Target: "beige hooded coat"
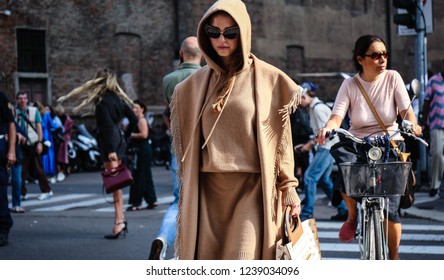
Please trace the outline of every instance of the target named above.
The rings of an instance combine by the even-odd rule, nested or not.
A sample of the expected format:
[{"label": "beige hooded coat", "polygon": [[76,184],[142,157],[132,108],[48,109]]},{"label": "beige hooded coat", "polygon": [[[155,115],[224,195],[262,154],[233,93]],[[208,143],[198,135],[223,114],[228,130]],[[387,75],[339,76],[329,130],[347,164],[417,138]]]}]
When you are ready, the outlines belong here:
[{"label": "beige hooded coat", "polygon": [[[293,149],[289,116],[301,101],[299,87],[285,73],[257,58],[251,52],[251,22],[244,3],[238,0],[219,0],[205,13],[198,26],[197,35],[200,47],[203,51],[207,64],[176,87],[171,104],[171,120],[174,145],[179,167],[178,175],[181,187],[177,231],[175,246],[175,256],[181,259],[197,259],[196,249],[200,232],[208,226],[199,222],[199,212],[208,210],[201,209],[202,189],[200,182],[202,158],[202,143],[207,139],[202,139],[202,119],[206,117],[202,112],[209,94],[211,75],[218,75],[224,70],[217,64],[216,55],[203,28],[211,15],[220,9],[231,15],[240,28],[240,45],[245,64],[242,72],[251,71],[253,93],[255,105],[255,138],[260,168],[258,185],[261,193],[262,201],[254,201],[252,205],[262,203],[263,213],[260,213],[262,229],[260,234],[262,247],[258,255],[263,259],[275,259],[275,243],[280,237],[280,226],[282,214],[282,205],[301,203],[295,189],[299,183],[294,175]],[[235,132],[224,126],[226,137],[226,145],[230,146],[230,135]],[[234,238],[221,245],[235,247],[239,238]],[[222,230],[234,230],[228,225],[221,225]],[[236,123],[236,117],[225,114],[224,118],[233,118]],[[241,214],[233,219],[247,219]],[[214,130],[218,129],[217,122]]]}]

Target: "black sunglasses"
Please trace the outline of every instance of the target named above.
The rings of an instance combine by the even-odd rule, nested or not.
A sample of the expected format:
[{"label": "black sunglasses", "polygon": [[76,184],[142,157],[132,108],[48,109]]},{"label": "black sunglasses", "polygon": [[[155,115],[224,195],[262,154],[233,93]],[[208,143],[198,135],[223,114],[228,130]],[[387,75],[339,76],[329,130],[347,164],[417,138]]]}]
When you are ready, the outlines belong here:
[{"label": "black sunglasses", "polygon": [[228,28],[221,32],[220,29],[207,24],[205,26],[205,31],[208,37],[215,39],[219,38],[221,36],[219,35],[223,35],[225,39],[234,39],[238,36],[239,32],[239,27],[237,26]]},{"label": "black sunglasses", "polygon": [[371,54],[366,54],[363,56],[370,57],[374,60],[378,60],[382,58],[380,57],[385,57],[383,58],[387,59],[389,55],[388,52],[384,51],[385,52],[374,52]]}]

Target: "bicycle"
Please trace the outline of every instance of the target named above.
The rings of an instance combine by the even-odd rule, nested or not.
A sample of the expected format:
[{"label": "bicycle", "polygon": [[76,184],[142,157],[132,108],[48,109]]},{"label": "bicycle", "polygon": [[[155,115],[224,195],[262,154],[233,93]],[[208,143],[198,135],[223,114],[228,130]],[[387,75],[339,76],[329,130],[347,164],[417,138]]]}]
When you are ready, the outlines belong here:
[{"label": "bicycle", "polygon": [[[388,206],[390,196],[400,196],[404,194],[408,176],[412,166],[412,162],[403,162],[399,161],[389,162],[382,162],[383,153],[380,147],[385,144],[382,138],[374,137],[357,138],[346,130],[339,128],[333,130],[329,136],[331,140],[336,134],[340,134],[353,141],[360,144],[368,144],[372,147],[366,152],[367,158],[367,163],[346,162],[339,164],[344,180],[345,192],[349,197],[355,198],[359,201],[358,206],[358,224],[355,236],[358,242],[361,260],[384,260],[388,258],[387,229],[388,220],[384,226],[384,217],[388,217]],[[402,128],[395,131],[387,140],[399,133],[419,141],[426,146],[429,146],[424,140],[414,135],[411,130],[412,124],[411,122],[404,120],[401,126]]]}]

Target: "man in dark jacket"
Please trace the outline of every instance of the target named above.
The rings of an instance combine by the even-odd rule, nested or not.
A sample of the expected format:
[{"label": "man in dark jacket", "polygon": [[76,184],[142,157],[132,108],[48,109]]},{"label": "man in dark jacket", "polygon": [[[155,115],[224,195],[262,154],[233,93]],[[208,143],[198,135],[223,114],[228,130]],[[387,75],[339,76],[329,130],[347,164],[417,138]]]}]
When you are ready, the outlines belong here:
[{"label": "man in dark jacket", "polygon": [[11,226],[12,227],[13,223],[8,206],[7,188],[8,186],[9,174],[10,166],[16,162],[16,153],[15,149],[16,137],[16,132],[14,120],[12,112],[9,107],[8,100],[4,93],[0,91],[0,247],[8,245],[8,237]]}]

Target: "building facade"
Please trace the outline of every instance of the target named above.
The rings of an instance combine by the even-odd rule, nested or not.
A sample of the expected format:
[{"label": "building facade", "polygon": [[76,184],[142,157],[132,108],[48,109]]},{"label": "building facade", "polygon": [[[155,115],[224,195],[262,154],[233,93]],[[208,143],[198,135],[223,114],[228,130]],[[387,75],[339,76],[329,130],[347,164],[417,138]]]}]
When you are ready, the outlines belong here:
[{"label": "building facade", "polygon": [[[206,0],[55,0],[8,0],[0,2],[0,88],[12,99],[18,90],[29,90],[31,100],[55,105],[55,100],[92,77],[99,68],[110,67],[118,73],[123,87],[131,98],[139,98],[145,101],[152,112],[160,112],[166,104],[162,92],[161,78],[176,67],[180,42],[187,36],[194,35],[200,18],[214,1]],[[356,39],[362,34],[378,34],[386,40],[390,54],[390,67],[399,71],[406,83],[415,77],[415,36],[398,36],[393,19],[394,9],[390,0],[347,0],[341,1],[319,0],[244,0],[251,16],[253,37],[252,50],[257,56],[281,69],[298,82],[310,80],[320,86],[320,96],[325,100],[333,100],[342,80],[340,76],[329,77],[303,76],[308,73],[355,73],[351,60],[353,45]],[[427,35],[427,68],[433,73],[439,71],[444,54],[444,14],[444,1],[434,0],[433,5],[433,33]],[[71,106],[68,102],[65,106],[70,113]],[[5,14],[6,10],[11,11],[10,15]]]}]

